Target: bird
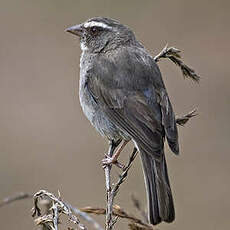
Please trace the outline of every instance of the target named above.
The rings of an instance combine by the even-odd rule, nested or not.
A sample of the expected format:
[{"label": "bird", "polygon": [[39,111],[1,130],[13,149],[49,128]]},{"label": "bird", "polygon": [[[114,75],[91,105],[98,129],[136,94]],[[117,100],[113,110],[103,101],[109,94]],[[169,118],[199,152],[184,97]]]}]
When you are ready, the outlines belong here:
[{"label": "bird", "polygon": [[175,218],[175,212],[172,191],[170,185],[169,178],[164,150],[165,139],[166,140],[172,152],[178,155],[179,153],[178,134],[174,112],[160,71],[158,66],[151,55],[137,39],[133,31],[127,26],[122,24],[117,20],[104,17],[95,17],[89,19],[82,23],[67,28],[66,31],[75,35],[80,38],[80,46],[82,51],[80,59],[80,70],[79,97],[81,106],[84,114],[100,134],[108,139],[109,143],[113,148],[113,157],[108,156],[103,160],[103,164],[107,165],[116,164],[118,157],[126,145],[129,141],[133,142],[140,155],[143,171],[147,197],[148,216],[148,220],[150,224],[156,225],[162,222],[172,223]]}]

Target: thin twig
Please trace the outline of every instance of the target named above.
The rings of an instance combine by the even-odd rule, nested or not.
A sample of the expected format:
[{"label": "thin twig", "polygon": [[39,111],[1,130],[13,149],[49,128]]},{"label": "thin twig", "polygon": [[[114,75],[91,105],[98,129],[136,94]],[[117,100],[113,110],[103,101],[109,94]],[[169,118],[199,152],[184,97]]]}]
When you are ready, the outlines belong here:
[{"label": "thin twig", "polygon": [[[111,230],[116,222],[118,220],[116,219],[113,220],[112,215],[113,205],[114,199],[117,194],[117,193],[119,190],[120,186],[125,180],[127,178],[128,172],[137,154],[137,150],[138,149],[134,148],[133,152],[130,157],[128,162],[119,178],[119,180],[115,184],[113,188],[111,188],[111,181],[110,177],[111,167],[110,165],[105,167],[106,183],[107,200],[106,217],[106,230]],[[108,156],[111,157],[113,153],[113,149],[111,144],[110,146]]]},{"label": "thin twig", "polygon": [[95,229],[99,230],[103,230],[103,228],[91,217],[84,212],[75,207],[74,207],[71,205],[65,202],[65,204],[69,206],[69,207],[73,212],[74,213],[79,216],[81,217],[89,223],[92,224]]},{"label": "thin twig", "polygon": [[199,82],[200,78],[201,77],[197,75],[194,70],[185,64],[181,59],[181,54],[180,56],[181,51],[178,49],[173,47],[169,47],[169,49],[167,44],[160,53],[154,57],[154,59],[157,63],[160,59],[165,58],[167,58],[171,60],[174,63],[179,66],[181,70],[183,75],[185,78],[189,78],[196,82]]},{"label": "thin twig", "polygon": [[42,226],[42,230],[55,230],[55,228],[53,226],[53,216],[52,214],[48,214],[48,215],[41,216],[35,219],[34,221],[36,225],[41,226]]},{"label": "thin twig", "polygon": [[[106,230],[112,230],[112,208],[113,202],[112,204],[111,189],[111,179],[110,175],[111,173],[112,165],[106,165],[105,168],[105,174],[106,192],[106,202],[107,206],[106,211],[106,220],[105,227],[106,225]],[[108,152],[108,157],[112,157],[114,150],[113,144],[111,141]]]},{"label": "thin twig", "polygon": [[198,115],[197,110],[195,109],[193,110],[188,113],[184,115],[179,117],[178,115],[176,118],[176,123],[181,126],[184,126],[190,119],[191,118]]},{"label": "thin twig", "polygon": [[39,199],[52,200],[53,204],[54,203],[51,208],[53,211],[52,220],[52,224],[51,226],[50,219],[50,214],[48,215],[43,216],[42,222],[41,220],[39,223],[41,225],[49,223],[51,229],[59,230],[58,229],[58,222],[59,216],[61,213],[66,215],[69,217],[70,221],[77,225],[79,229],[86,230],[88,229],[84,226],[84,225],[80,223],[79,219],[74,215],[73,215],[72,211],[68,205],[67,205],[61,200],[51,193],[48,192],[44,190],[41,190],[35,194],[34,197],[34,205],[33,212],[32,216],[34,217],[37,215],[38,217],[41,216],[41,211],[39,207],[38,206],[38,201]]},{"label": "thin twig", "polygon": [[53,221],[54,229],[57,230],[58,230],[58,221],[59,217],[58,212],[58,204],[57,203],[53,203],[53,206],[51,208],[53,212]]},{"label": "thin twig", "polygon": [[1,207],[8,204],[12,203],[12,202],[24,199],[30,198],[34,197],[32,195],[27,193],[21,192],[21,193],[5,198],[0,202],[0,207]]},{"label": "thin twig", "polygon": [[[148,229],[153,229],[152,225],[149,224],[145,222],[140,219],[129,214],[123,209],[119,206],[118,205],[114,205],[112,214],[117,217],[127,219],[131,221],[136,224],[138,224],[144,227],[148,227]],[[98,215],[104,215],[106,214],[106,210],[103,208],[83,207],[85,208],[81,208],[81,212],[82,211],[86,213]]]},{"label": "thin twig", "polygon": [[124,168],[124,170],[120,176],[118,181],[117,182],[114,186],[111,192],[112,196],[112,201],[113,201],[119,190],[121,184],[126,180],[128,173],[128,172],[131,167],[131,166],[137,155],[137,150],[135,147],[131,155],[127,164]]}]

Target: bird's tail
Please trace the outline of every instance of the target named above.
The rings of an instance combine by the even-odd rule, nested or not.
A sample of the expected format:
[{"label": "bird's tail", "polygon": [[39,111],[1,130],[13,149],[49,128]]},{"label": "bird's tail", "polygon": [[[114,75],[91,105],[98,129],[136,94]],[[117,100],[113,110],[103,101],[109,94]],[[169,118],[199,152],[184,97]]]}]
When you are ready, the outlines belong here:
[{"label": "bird's tail", "polygon": [[162,158],[160,161],[153,158],[150,154],[140,150],[140,153],[142,161],[146,189],[148,205],[148,219],[151,224],[155,225],[163,221],[170,223],[175,219],[175,213],[172,195],[167,171],[167,167],[165,158],[164,153],[161,154]]}]

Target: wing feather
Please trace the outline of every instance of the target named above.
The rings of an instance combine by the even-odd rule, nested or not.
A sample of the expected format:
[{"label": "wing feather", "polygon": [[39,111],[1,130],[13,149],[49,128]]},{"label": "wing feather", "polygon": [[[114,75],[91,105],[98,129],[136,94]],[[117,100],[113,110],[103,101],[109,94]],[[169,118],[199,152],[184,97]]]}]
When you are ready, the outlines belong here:
[{"label": "wing feather", "polygon": [[164,144],[165,133],[172,151],[178,153],[178,139],[174,113],[158,68],[153,59],[143,50],[122,50],[120,53],[109,59],[102,56],[98,57],[88,74],[87,87],[96,101],[104,112],[117,127],[141,145],[140,147],[148,152],[154,152],[156,158],[160,157]]}]

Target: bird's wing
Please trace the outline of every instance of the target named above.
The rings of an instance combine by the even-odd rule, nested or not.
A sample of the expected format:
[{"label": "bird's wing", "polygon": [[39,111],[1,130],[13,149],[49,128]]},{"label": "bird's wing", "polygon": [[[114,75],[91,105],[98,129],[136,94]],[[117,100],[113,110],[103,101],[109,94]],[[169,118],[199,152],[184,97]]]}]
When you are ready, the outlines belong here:
[{"label": "bird's wing", "polygon": [[113,123],[132,138],[138,144],[141,149],[154,153],[155,157],[159,156],[163,147],[165,133],[172,151],[178,153],[178,144],[177,129],[174,114],[163,83],[159,69],[152,58],[147,53],[142,50],[136,50],[127,48],[110,57],[98,56],[92,67],[88,72],[86,86],[94,99],[100,106]]}]

